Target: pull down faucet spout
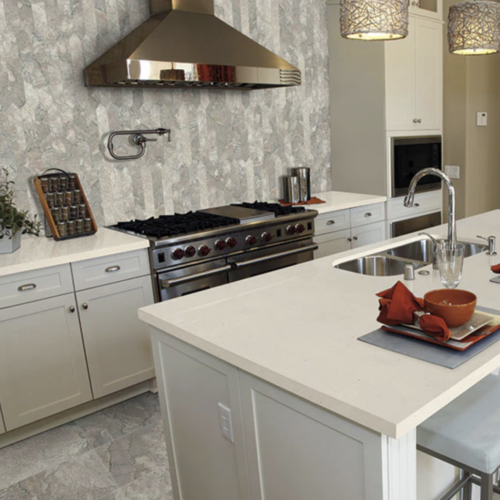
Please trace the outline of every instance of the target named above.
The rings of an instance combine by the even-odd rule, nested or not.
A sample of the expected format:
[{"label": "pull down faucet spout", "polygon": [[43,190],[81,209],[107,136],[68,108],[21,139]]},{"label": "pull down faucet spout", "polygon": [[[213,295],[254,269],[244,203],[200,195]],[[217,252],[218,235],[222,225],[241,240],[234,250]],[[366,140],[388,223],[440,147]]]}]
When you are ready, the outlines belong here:
[{"label": "pull down faucet spout", "polygon": [[457,241],[456,226],[456,206],[455,189],[451,182],[450,178],[440,170],[435,168],[427,168],[418,172],[411,181],[407,196],[405,197],[404,204],[407,207],[412,207],[414,202],[415,190],[418,183],[422,178],[428,175],[434,175],[440,178],[446,186],[448,191],[448,244],[451,250],[455,250]]}]

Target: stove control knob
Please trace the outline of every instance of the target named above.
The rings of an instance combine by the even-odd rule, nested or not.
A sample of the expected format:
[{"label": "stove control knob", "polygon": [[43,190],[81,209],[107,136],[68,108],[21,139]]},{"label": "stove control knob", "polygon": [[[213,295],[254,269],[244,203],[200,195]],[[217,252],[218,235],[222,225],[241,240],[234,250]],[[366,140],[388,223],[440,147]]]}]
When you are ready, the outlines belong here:
[{"label": "stove control knob", "polygon": [[226,247],[226,242],[223,240],[220,239],[215,241],[215,248],[219,251],[223,251]]},{"label": "stove control knob", "polygon": [[198,250],[198,254],[203,257],[208,256],[211,251],[211,250],[208,246],[204,245],[201,245]]},{"label": "stove control knob", "polygon": [[237,242],[235,238],[233,237],[228,237],[225,242],[228,247],[230,248],[234,248],[237,244]]},{"label": "stove control knob", "polygon": [[261,236],[262,241],[266,242],[266,243],[271,241],[273,237],[269,232],[264,232]]},{"label": "stove control knob", "polygon": [[300,234],[304,232],[305,231],[305,227],[304,225],[299,223],[299,224],[296,225],[295,228],[296,233]]},{"label": "stove control knob", "polygon": [[246,237],[246,240],[245,240],[248,245],[251,246],[255,244],[257,240],[255,236],[251,235],[250,235]]},{"label": "stove control knob", "polygon": [[185,253],[186,257],[192,258],[193,257],[196,255],[196,248],[193,246],[189,246],[185,249]]},{"label": "stove control knob", "polygon": [[178,248],[172,252],[171,256],[173,260],[178,260],[182,259],[185,255],[185,254],[184,250]]},{"label": "stove control knob", "polygon": [[296,230],[295,226],[289,225],[286,229],[287,236],[288,235],[294,235],[296,231]]}]

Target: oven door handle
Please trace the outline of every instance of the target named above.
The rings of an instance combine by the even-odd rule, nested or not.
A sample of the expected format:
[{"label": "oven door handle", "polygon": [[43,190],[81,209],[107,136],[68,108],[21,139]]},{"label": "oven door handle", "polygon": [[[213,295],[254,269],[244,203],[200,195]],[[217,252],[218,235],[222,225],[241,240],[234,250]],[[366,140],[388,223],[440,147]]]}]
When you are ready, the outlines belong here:
[{"label": "oven door handle", "polygon": [[160,279],[160,285],[162,289],[167,289],[177,285],[181,284],[198,279],[211,276],[225,272],[226,272],[232,269],[232,265],[227,265],[213,269],[177,278],[167,279]]},{"label": "oven door handle", "polygon": [[307,246],[292,250],[281,252],[266,256],[248,260],[241,262],[236,262],[232,265],[237,269],[246,267],[268,261],[289,256],[299,254],[305,252],[317,250],[320,247],[316,244],[312,244]]}]

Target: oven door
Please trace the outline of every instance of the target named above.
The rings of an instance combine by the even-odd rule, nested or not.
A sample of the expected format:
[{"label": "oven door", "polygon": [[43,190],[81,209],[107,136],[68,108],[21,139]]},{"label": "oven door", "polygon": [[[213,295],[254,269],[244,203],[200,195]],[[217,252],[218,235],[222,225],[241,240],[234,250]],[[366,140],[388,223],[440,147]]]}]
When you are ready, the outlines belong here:
[{"label": "oven door", "polygon": [[318,245],[314,244],[310,238],[297,242],[276,246],[260,250],[229,258],[228,263],[232,265],[232,270],[229,274],[229,280],[232,282],[255,276],[309,261],[313,259],[313,252],[318,249]]},{"label": "oven door", "polygon": [[227,264],[225,258],[200,264],[181,268],[164,272],[158,273],[157,277],[160,299],[162,301],[190,294],[229,283],[228,274],[231,266]]}]

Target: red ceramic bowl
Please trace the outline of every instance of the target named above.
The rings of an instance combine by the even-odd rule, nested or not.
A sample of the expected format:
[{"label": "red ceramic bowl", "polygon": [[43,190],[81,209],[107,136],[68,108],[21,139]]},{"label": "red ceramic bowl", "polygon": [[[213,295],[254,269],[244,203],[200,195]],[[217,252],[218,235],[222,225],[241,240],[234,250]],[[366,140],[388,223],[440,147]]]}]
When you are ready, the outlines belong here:
[{"label": "red ceramic bowl", "polygon": [[425,294],[424,298],[426,310],[432,314],[442,318],[446,323],[449,328],[456,328],[461,326],[471,319],[475,310],[477,298],[473,293],[464,290],[456,289],[441,289],[431,291]]}]

